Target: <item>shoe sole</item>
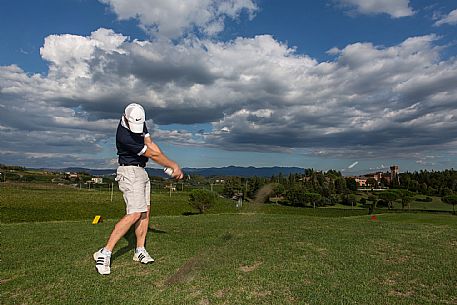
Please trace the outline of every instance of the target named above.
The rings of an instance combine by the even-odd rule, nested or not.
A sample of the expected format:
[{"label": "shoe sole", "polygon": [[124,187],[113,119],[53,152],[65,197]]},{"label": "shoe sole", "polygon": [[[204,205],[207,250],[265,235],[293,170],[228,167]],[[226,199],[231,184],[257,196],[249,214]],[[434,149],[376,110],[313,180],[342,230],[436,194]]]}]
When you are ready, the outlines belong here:
[{"label": "shoe sole", "polygon": [[141,262],[138,258],[134,257],[133,256],[133,261],[140,262],[142,264],[150,264],[155,262],[155,260],[153,260],[149,262]]}]

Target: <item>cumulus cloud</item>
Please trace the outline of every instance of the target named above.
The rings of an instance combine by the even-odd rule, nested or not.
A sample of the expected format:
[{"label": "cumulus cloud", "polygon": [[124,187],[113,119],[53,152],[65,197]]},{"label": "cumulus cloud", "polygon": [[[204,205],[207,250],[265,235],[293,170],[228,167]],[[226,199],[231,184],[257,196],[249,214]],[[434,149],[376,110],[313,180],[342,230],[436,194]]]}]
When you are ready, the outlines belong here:
[{"label": "cumulus cloud", "polygon": [[349,8],[354,12],[361,14],[380,14],[384,13],[389,15],[393,18],[397,18],[411,16],[415,13],[409,4],[409,0],[337,0],[337,3],[343,7]]},{"label": "cumulus cloud", "polygon": [[456,9],[452,11],[448,14],[449,15],[443,16],[436,21],[434,25],[436,26],[440,26],[446,24],[453,25],[457,25],[457,9]]},{"label": "cumulus cloud", "polygon": [[109,5],[120,20],[127,20],[133,18],[138,20],[141,27],[149,33],[172,38],[179,37],[196,27],[200,32],[211,36],[220,32],[224,29],[224,22],[225,18],[237,19],[242,12],[246,12],[251,18],[257,10],[257,6],[253,0],[188,0],[184,1],[178,0],[98,0],[101,2]]},{"label": "cumulus cloud", "polygon": [[[364,43],[353,43],[341,49],[332,48],[333,61],[320,62],[266,35],[221,42],[205,39],[188,38],[176,43],[166,40],[145,41],[133,40],[107,29],[100,29],[88,36],[66,35],[52,35],[46,38],[40,54],[49,64],[49,73],[45,75],[27,73],[16,66],[0,66],[0,134],[3,156],[7,152],[30,157],[33,153],[48,154],[59,152],[71,156],[86,152],[102,153],[105,141],[113,137],[120,116],[126,104],[133,101],[144,105],[155,138],[181,145],[209,146],[227,150],[266,151],[285,152],[299,149],[310,155],[349,158],[410,157],[414,151],[449,150],[457,139],[457,58],[442,59],[439,38],[434,35],[411,37],[399,44],[387,47]],[[186,130],[166,130],[160,126],[174,123],[185,124],[204,123],[211,124],[212,130],[193,132]]]}]

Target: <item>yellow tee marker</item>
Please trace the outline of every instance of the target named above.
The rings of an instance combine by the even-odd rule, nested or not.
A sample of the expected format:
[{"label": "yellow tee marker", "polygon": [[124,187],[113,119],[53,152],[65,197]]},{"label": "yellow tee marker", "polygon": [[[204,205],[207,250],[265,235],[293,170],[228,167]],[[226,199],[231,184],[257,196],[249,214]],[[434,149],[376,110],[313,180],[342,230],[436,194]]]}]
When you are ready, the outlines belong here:
[{"label": "yellow tee marker", "polygon": [[100,215],[96,215],[92,222],[92,224],[97,224],[103,222],[102,217]]}]

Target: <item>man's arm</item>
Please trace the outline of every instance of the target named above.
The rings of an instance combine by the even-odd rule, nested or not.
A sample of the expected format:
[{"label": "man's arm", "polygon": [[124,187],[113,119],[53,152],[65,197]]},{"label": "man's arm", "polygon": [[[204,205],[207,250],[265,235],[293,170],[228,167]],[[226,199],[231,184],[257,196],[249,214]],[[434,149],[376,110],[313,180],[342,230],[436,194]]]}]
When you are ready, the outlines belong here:
[{"label": "man's arm", "polygon": [[155,162],[165,167],[168,167],[173,169],[172,177],[178,179],[182,179],[184,175],[183,174],[180,167],[177,163],[169,159],[161,150],[152,140],[149,136],[144,138],[144,142],[147,148],[143,155],[149,158]]}]

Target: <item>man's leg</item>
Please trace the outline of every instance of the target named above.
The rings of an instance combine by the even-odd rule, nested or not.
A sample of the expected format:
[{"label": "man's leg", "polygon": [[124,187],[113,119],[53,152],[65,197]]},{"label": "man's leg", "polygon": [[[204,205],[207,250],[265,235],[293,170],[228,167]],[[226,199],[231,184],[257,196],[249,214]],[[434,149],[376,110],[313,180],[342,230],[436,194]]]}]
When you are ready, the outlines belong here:
[{"label": "man's leg", "polygon": [[105,247],[105,249],[112,252],[116,244],[127,232],[131,226],[137,222],[141,218],[144,213],[136,212],[134,213],[125,215],[115,226],[113,230]]},{"label": "man's leg", "polygon": [[136,212],[134,213],[125,215],[115,226],[105,247],[94,253],[93,257],[96,263],[96,268],[99,273],[103,275],[106,275],[110,274],[110,269],[111,253],[119,239],[126,234],[129,229],[141,216],[141,212]]},{"label": "man's leg", "polygon": [[135,233],[137,241],[136,242],[136,247],[139,248],[144,248],[145,244],[146,237],[148,229],[149,221],[150,210],[150,206],[148,206],[147,212],[141,213],[141,217],[139,219],[135,224]]},{"label": "man's leg", "polygon": [[148,230],[149,221],[150,213],[150,183],[146,173],[146,179],[144,186],[143,192],[144,196],[144,200],[147,205],[147,211],[143,213],[140,218],[135,224],[135,231],[137,242],[135,252],[133,259],[134,261],[138,261],[144,264],[152,263],[154,260],[149,254],[146,250],[144,246],[145,246],[146,237]]},{"label": "man's leg", "polygon": [[149,254],[144,247],[147,233],[148,229],[150,210],[149,205],[147,212],[142,213],[141,217],[135,224],[135,232],[137,240],[137,246],[134,253],[133,260],[145,264],[153,263],[155,261]]}]

